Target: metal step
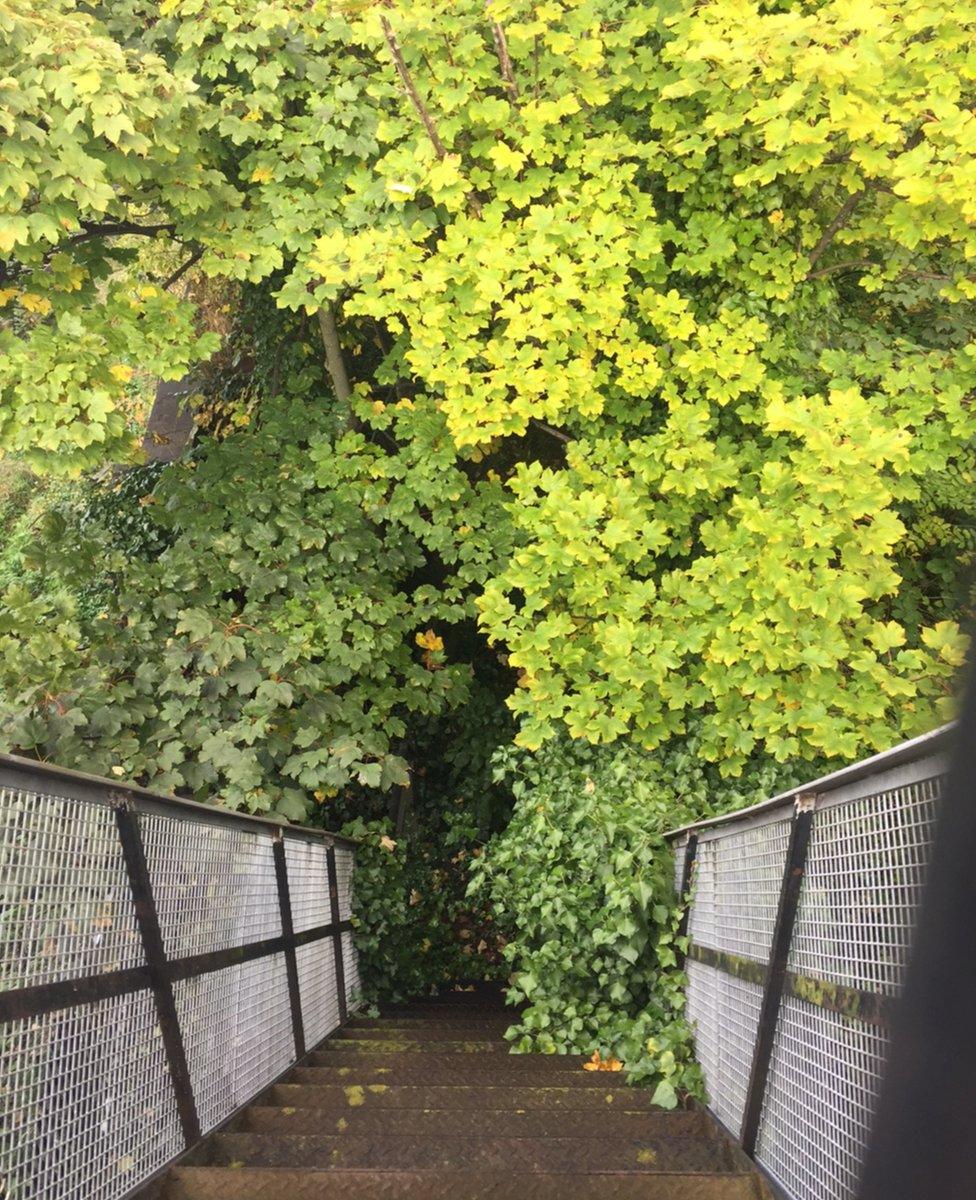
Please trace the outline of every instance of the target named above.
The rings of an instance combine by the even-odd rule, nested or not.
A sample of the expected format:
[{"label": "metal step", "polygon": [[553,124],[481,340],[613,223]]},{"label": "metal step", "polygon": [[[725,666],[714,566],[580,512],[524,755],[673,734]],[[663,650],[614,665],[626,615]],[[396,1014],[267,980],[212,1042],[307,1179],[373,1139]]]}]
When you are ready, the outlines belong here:
[{"label": "metal step", "polygon": [[[393,1070],[416,1065],[440,1063],[466,1070],[481,1062],[493,1068],[517,1067],[538,1072],[541,1076],[581,1072],[586,1059],[579,1056],[568,1056],[517,1055],[506,1052],[474,1057],[469,1053],[452,1051],[398,1052],[394,1055],[374,1050],[364,1051],[355,1046],[337,1043],[333,1046],[311,1052],[302,1065],[320,1067],[388,1067]],[[592,1072],[605,1078],[608,1073]]]},{"label": "metal step", "polygon": [[649,1174],[699,1172],[729,1173],[734,1165],[723,1142],[670,1135],[659,1139],[647,1136],[603,1138],[512,1138],[379,1135],[287,1135],[277,1132],[269,1134],[217,1133],[193,1158],[198,1164],[244,1167],[287,1167],[328,1170],[341,1168],[399,1170],[485,1170],[574,1175],[627,1171]]},{"label": "metal step", "polygon": [[388,1108],[492,1110],[563,1110],[584,1109],[604,1111],[612,1106],[623,1109],[648,1110],[652,1108],[649,1091],[618,1084],[596,1087],[492,1085],[409,1085],[374,1083],[366,1085],[352,1084],[313,1085],[280,1083],[263,1095],[264,1102],[283,1107],[317,1107],[340,1113],[348,1108]]},{"label": "metal step", "polygon": [[449,1053],[488,1054],[510,1054],[511,1044],[499,1038],[486,1041],[460,1039],[456,1040],[441,1039],[437,1040],[428,1040],[420,1038],[403,1039],[385,1038],[373,1038],[365,1031],[356,1031],[357,1037],[347,1036],[321,1045],[316,1052],[327,1053],[340,1049],[346,1051],[357,1050],[394,1055],[399,1052],[444,1054]]},{"label": "metal step", "polygon": [[424,1030],[424,1039],[429,1040],[441,1031],[448,1033],[459,1030],[465,1031],[464,1037],[478,1037],[479,1028],[490,1031],[492,1037],[499,1037],[511,1025],[515,1025],[520,1016],[516,1012],[506,1016],[487,1015],[480,1019],[467,1016],[355,1016],[332,1035],[336,1038],[346,1037],[350,1032],[354,1038],[358,1030],[373,1030],[372,1037],[384,1037],[383,1031],[390,1030],[395,1036],[408,1031],[407,1037],[417,1037],[417,1030]]},{"label": "metal step", "polygon": [[397,1042],[406,1041],[421,1041],[425,1042],[452,1041],[498,1042],[505,1045],[504,1032],[512,1022],[455,1021],[449,1022],[416,1020],[409,1023],[373,1024],[358,1023],[338,1029],[327,1042],[364,1040]]},{"label": "metal step", "polygon": [[[455,1055],[446,1060],[436,1055],[404,1055],[383,1065],[357,1063],[350,1065],[336,1064],[295,1067],[282,1082],[319,1086],[325,1084],[361,1084],[434,1085],[543,1086],[605,1088],[608,1075],[600,1073],[586,1073],[578,1065],[576,1070],[541,1066],[534,1062],[520,1062],[504,1056],[473,1056]],[[457,1059],[468,1060],[459,1065]]]},{"label": "metal step", "polygon": [[234,1121],[232,1131],[262,1133],[280,1131],[286,1134],[334,1134],[418,1136],[437,1134],[448,1139],[458,1136],[513,1137],[667,1137],[672,1135],[717,1140],[716,1126],[704,1113],[678,1110],[673,1112],[629,1110],[616,1107],[611,1111],[529,1111],[434,1109],[390,1109],[348,1108],[337,1114],[334,1110],[292,1106],[284,1107],[253,1105]]},{"label": "metal step", "polygon": [[748,1173],[717,1175],[694,1174],[658,1175],[627,1173],[582,1176],[569,1182],[565,1174],[472,1171],[448,1172],[388,1171],[304,1171],[299,1169],[204,1167],[178,1167],[171,1170],[165,1200],[763,1200],[757,1176]]}]

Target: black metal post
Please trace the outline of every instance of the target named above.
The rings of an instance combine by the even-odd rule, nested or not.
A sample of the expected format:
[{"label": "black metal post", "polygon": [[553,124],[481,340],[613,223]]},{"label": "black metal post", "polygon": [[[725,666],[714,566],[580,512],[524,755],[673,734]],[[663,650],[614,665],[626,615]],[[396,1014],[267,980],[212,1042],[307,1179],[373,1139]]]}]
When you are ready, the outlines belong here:
[{"label": "black metal post", "polygon": [[163,1045],[173,1086],[176,1105],[186,1146],[190,1147],[200,1140],[201,1132],[177,1009],[167,967],[167,958],[161,932],[137,813],[124,801],[115,808],[118,830],[136,915],[159,1021]]},{"label": "black metal post", "polygon": [[752,1157],[755,1153],[775,1035],[785,985],[792,938],[806,863],[815,805],[815,796],[799,796],[796,801],[787,849],[785,866],[770,950],[744,1111],[740,1138],[744,1151]]},{"label": "black metal post", "polygon": [[333,932],[334,962],[340,1021],[344,1023],[348,1016],[347,1008],[340,915],[335,847],[330,846],[327,851],[328,882]]},{"label": "black metal post", "polygon": [[273,843],[274,860],[281,921],[291,1014],[296,1057],[301,1058],[306,1052],[299,980],[297,966],[296,946],[283,834],[280,830]]},{"label": "black metal post", "polygon": [[[690,833],[686,844],[679,897],[679,901],[683,907],[676,935],[678,939],[687,937],[689,926],[691,905],[688,899],[694,867],[696,859],[699,839],[697,833]],[[686,951],[677,946],[676,951],[677,967],[683,970],[686,957]]]}]

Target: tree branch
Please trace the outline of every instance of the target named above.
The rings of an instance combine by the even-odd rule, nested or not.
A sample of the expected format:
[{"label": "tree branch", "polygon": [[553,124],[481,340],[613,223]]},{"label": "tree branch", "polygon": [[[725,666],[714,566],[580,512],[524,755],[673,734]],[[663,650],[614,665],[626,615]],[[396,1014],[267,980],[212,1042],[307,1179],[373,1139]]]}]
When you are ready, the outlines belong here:
[{"label": "tree branch", "polygon": [[423,124],[439,159],[444,159],[447,154],[446,148],[441,140],[435,124],[414,83],[391,25],[385,15],[381,15],[380,20],[386,42],[398,74],[409,96],[411,101]]},{"label": "tree branch", "polygon": [[338,400],[348,407],[352,394],[344,362],[333,307],[322,307],[317,312],[326,359],[326,365]]},{"label": "tree branch", "polygon": [[[126,221],[93,224],[83,223],[83,231],[66,239],[65,243],[59,243],[43,256],[46,265],[51,256],[63,245],[73,246],[101,238],[117,237],[130,235],[152,237],[162,233],[171,233],[175,231],[175,225],[167,223],[148,226]],[[19,264],[0,261],[0,280],[9,281],[23,273],[24,268]]]},{"label": "tree branch", "polygon": [[565,443],[573,442],[573,438],[568,434],[544,422],[534,418],[530,418],[530,424],[541,431]]},{"label": "tree branch", "polygon": [[485,0],[485,8],[488,13],[500,68],[512,105],[516,105],[519,98],[519,91],[515,76],[504,30],[501,24],[491,19],[490,14],[491,0]]},{"label": "tree branch", "polygon": [[184,274],[202,258],[203,254],[203,248],[197,248],[191,255],[189,259],[184,263],[165,280],[158,285],[164,290],[167,290],[182,278]]},{"label": "tree branch", "polygon": [[832,264],[815,270],[809,271],[804,280],[809,280],[842,271],[867,269],[879,265],[871,260],[863,259]]},{"label": "tree branch", "polygon": [[[439,160],[447,158],[448,151],[440,137],[434,120],[421,97],[408,68],[395,34],[389,21],[385,15],[381,15],[380,20],[386,42],[398,74],[406,90],[411,101],[425,128]],[[469,191],[466,197],[471,210],[477,216],[481,216],[482,210],[480,202],[473,192]]]},{"label": "tree branch", "polygon": [[84,232],[66,239],[69,244],[77,244],[98,238],[134,235],[153,237],[160,233],[175,231],[175,226],[169,223],[147,226],[140,225],[133,222],[123,221],[121,222],[109,222],[93,225],[83,225]]},{"label": "tree branch", "polygon": [[849,221],[861,199],[866,195],[868,189],[864,188],[860,191],[851,193],[835,217],[823,232],[818,242],[808,256],[811,269],[831,244],[839,230]]}]

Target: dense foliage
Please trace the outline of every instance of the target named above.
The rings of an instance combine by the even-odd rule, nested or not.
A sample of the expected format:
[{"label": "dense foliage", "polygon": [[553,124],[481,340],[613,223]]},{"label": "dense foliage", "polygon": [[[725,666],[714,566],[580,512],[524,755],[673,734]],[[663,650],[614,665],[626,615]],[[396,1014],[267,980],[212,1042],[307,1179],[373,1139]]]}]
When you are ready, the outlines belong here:
[{"label": "dense foliage", "polygon": [[676,970],[673,860],[662,834],[703,814],[737,806],[800,780],[793,773],[758,763],[751,764],[743,784],[732,788],[704,765],[694,736],[674,751],[653,755],[634,747],[594,747],[560,738],[534,755],[513,748],[496,755],[496,771],[508,781],[516,800],[512,820],[477,861],[470,890],[476,896],[491,895],[493,914],[506,941],[504,955],[512,967],[509,996],[527,1002],[510,1034],[518,1049],[556,1053],[588,1053],[597,1048],[604,1060],[621,1060],[633,1080],[655,1082],[657,1102],[673,1107],[678,1090],[701,1093],[700,1073],[691,1055],[689,1032],[683,1017],[682,977]]},{"label": "dense foliage", "polygon": [[[272,282],[279,302],[320,320],[335,388],[347,400],[335,338],[362,349],[360,422],[457,462],[508,450],[495,524],[510,521],[519,549],[474,587],[484,630],[523,672],[511,704],[523,718],[519,742],[534,747],[564,726],[575,736],[658,745],[700,718],[702,752],[737,771],[751,753],[851,755],[927,725],[959,652],[952,623],[898,620],[900,510],[921,498],[924,480],[950,469],[971,432],[973,199],[971,15],[943,3],[908,12],[902,0],[798,4],[784,11],[717,0],[697,6],[500,1],[391,6],[171,0],[114,10],[12,0],[3,9],[8,152],[3,172],[5,299],[14,314],[4,335],[3,441],[68,469],[118,448],[128,434],[119,399],[135,362],[171,376],[213,345],[188,325],[192,307],[146,276],[136,245],[143,235],[184,249],[210,275]],[[557,445],[542,456],[510,441],[554,425]]]},{"label": "dense foliage", "polygon": [[354,918],[361,973],[369,1000],[407,998],[459,980],[505,977],[504,941],[489,897],[468,892],[471,870],[481,859],[486,841],[505,827],[510,807],[511,793],[493,779],[492,759],[512,740],[511,722],[501,701],[505,693],[505,674],[481,659],[479,675],[472,683],[465,702],[438,718],[415,723],[408,737],[414,764],[408,789],[398,789],[387,805],[378,793],[346,789],[328,808],[330,822],[344,822],[343,832],[358,839]]},{"label": "dense foliage", "polygon": [[[250,809],[356,828],[366,837],[358,921],[374,992],[397,993],[496,967],[500,947],[528,1001],[520,1044],[611,1051],[662,1088],[694,1087],[673,973],[665,825],[747,799],[773,785],[772,762],[801,773],[887,745],[941,720],[963,651],[974,534],[976,167],[976,9],[942,0],[914,8],[902,0],[424,0],[408,4],[359,0],[0,0],[0,447],[36,472],[69,478],[31,496],[23,474],[0,496],[6,543],[0,556],[0,727],[4,747]],[[180,461],[163,468],[136,465],[154,381],[190,372],[199,436]]]},{"label": "dense foliage", "polygon": [[[17,746],[99,771],[146,778],[156,786],[301,818],[314,792],[333,792],[351,779],[376,788],[406,782],[405,763],[391,748],[406,731],[406,714],[432,714],[465,697],[470,670],[446,659],[443,640],[431,628],[464,612],[459,597],[466,574],[479,568],[477,557],[465,558],[466,539],[451,535],[455,499],[468,481],[404,454],[394,457],[350,431],[333,445],[327,408],[317,420],[304,403],[293,400],[270,402],[257,431],[229,437],[166,475],[147,498],[173,542],[151,562],[141,561],[82,636],[66,601],[51,607],[14,586],[0,624],[6,736]],[[417,576],[427,551],[436,552],[445,569],[438,588]],[[471,496],[465,510],[472,521],[477,500]]]}]

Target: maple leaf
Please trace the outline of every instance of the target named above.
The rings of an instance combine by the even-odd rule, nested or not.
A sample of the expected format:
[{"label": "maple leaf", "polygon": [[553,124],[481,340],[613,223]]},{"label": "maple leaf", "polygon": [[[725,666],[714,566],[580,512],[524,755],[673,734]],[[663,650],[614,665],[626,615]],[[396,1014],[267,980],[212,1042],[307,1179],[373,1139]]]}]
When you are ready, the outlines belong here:
[{"label": "maple leaf", "polygon": [[441,637],[437,635],[429,628],[426,632],[416,634],[415,641],[418,646],[430,652],[438,652],[444,650],[444,643]]}]

